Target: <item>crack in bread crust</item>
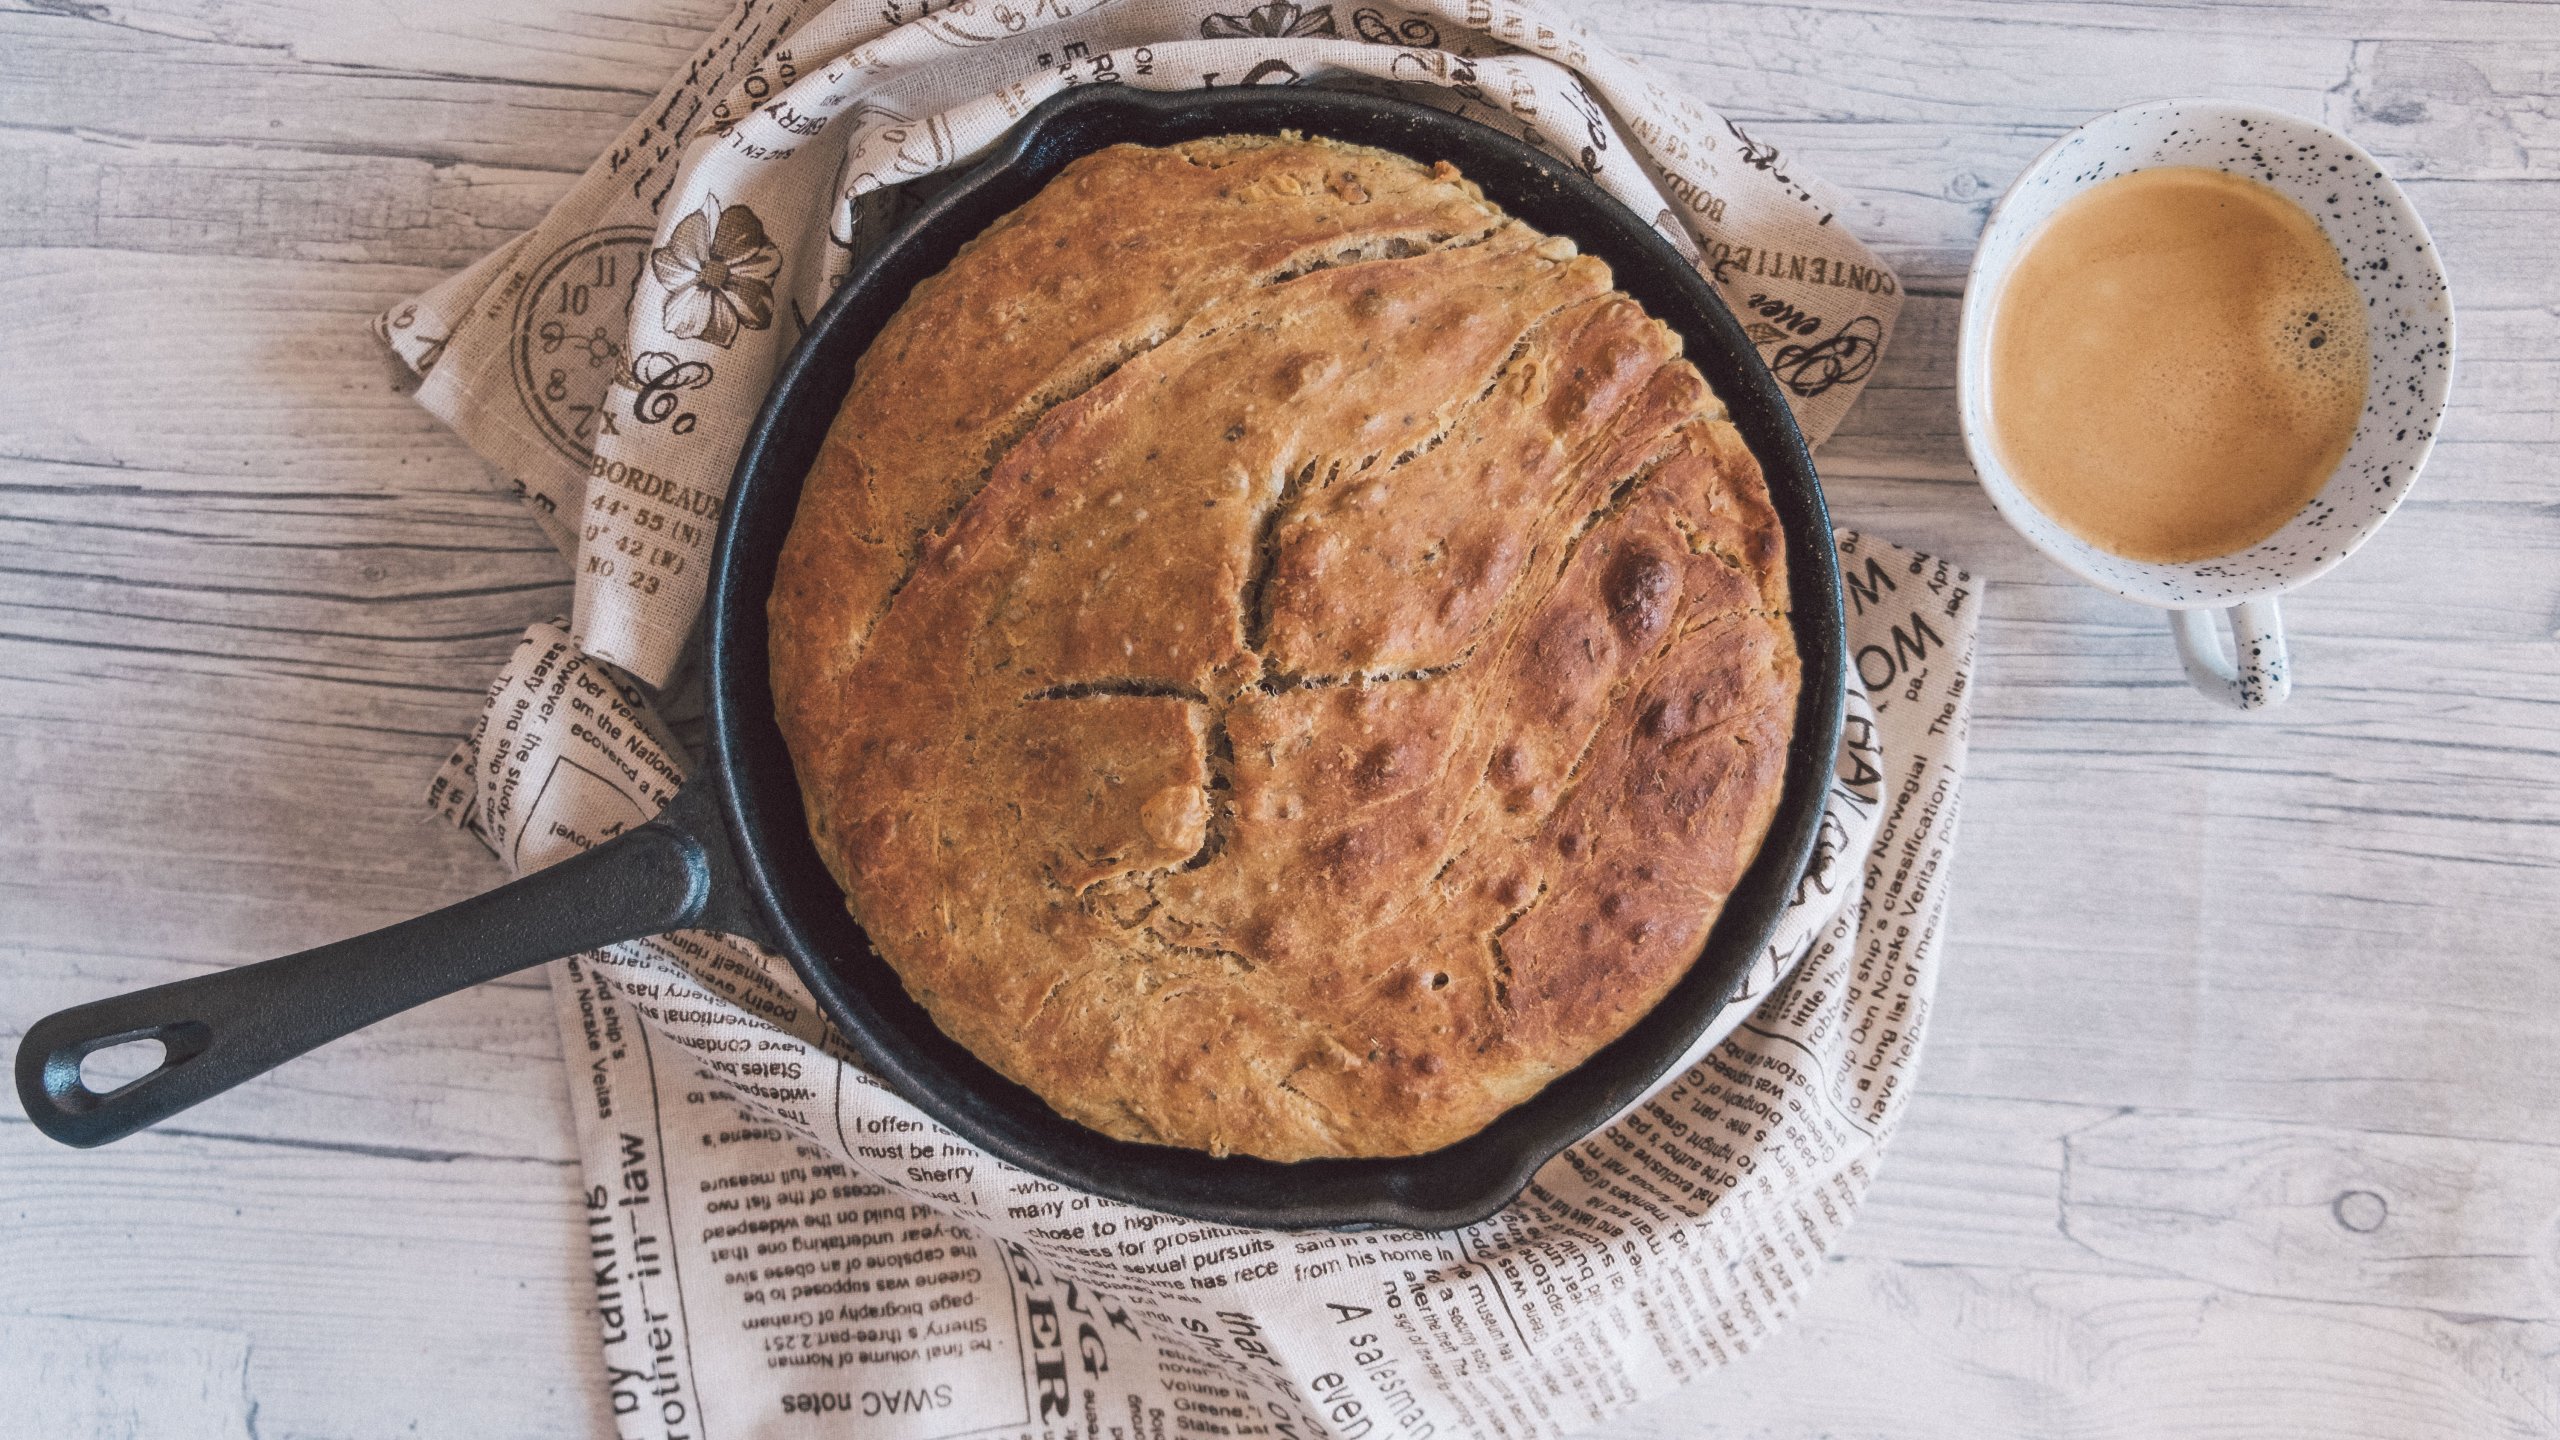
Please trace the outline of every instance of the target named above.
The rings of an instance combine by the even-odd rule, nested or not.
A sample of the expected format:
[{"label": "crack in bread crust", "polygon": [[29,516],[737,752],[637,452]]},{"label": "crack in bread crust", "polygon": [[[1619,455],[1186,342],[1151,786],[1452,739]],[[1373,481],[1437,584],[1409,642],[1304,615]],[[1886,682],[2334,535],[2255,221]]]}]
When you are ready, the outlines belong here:
[{"label": "crack in bread crust", "polygon": [[[924,529],[925,535],[942,535],[973,500],[1007,455],[1051,412],[1108,380],[1120,367],[1187,330],[1195,315],[1187,314],[1169,328],[1160,328],[1123,342],[1100,366],[1062,378],[1027,398],[1007,418],[986,445],[984,461],[971,483],[965,485]],[[1399,235],[1379,238],[1296,263],[1278,272],[1244,281],[1245,289],[1268,289],[1329,269],[1381,259],[1403,259],[1441,249],[1465,249],[1491,240],[1496,226],[1462,234],[1431,234],[1424,244]],[[905,564],[874,609],[873,620],[886,611],[911,577],[922,552],[905,547]]]},{"label": "crack in bread crust", "polygon": [[[1462,1139],[1619,1034],[1678,981],[1773,814],[1797,685],[1777,527],[1756,467],[1671,334],[1611,286],[1606,267],[1493,211],[1454,171],[1329,142],[1282,139],[1108,151],[1079,161],[925,284],[874,344],[803,501],[772,602],[775,697],[821,851],[878,948],[947,1033],[1073,1119],[1118,1137],[1279,1158],[1416,1153]],[[1126,199],[1132,184],[1182,208],[1183,225]],[[975,324],[943,351],[922,340]]]}]

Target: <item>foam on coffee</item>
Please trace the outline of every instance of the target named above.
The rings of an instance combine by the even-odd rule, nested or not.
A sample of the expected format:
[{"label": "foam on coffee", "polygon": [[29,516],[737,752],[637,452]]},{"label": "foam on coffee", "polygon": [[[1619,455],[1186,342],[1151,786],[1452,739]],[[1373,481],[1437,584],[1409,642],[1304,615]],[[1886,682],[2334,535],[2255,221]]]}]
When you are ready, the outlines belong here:
[{"label": "foam on coffee", "polygon": [[2364,304],[2335,249],[2311,217],[2271,187],[2217,170],[2175,166],[2138,172],[2101,183],[2057,210],[2012,269],[1993,315],[1989,396],[1991,431],[2002,459],[2030,500],[2083,540],[2130,559],[2177,564],[2240,551],[2274,533],[2323,487],[2352,442],[2369,380]]}]

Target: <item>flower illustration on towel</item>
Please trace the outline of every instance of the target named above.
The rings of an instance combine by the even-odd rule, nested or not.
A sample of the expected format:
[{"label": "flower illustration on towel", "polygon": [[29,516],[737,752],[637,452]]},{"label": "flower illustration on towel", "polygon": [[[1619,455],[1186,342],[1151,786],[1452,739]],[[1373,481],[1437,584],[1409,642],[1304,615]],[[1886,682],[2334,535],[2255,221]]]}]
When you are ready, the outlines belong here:
[{"label": "flower illustration on towel", "polygon": [[740,329],[767,329],[773,321],[772,282],[783,260],[754,211],[743,205],[724,205],[712,195],[699,210],[679,221],[665,244],[654,249],[648,258],[653,275],[669,288],[661,319],[670,334],[685,339],[702,339],[726,349],[733,344]]},{"label": "flower illustration on towel", "polygon": [[1201,21],[1200,32],[1204,39],[1241,38],[1294,38],[1338,35],[1331,4],[1319,5],[1310,10],[1288,0],[1271,0],[1240,15],[1212,14]]}]

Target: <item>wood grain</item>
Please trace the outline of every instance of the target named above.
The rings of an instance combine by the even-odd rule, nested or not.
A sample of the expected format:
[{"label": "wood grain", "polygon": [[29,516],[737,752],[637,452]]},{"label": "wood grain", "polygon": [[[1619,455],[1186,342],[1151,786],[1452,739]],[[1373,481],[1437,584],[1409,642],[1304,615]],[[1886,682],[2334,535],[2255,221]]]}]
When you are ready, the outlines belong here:
[{"label": "wood grain", "polygon": [[15,1422],[32,1434],[96,1436],[154,1434],[172,1440],[254,1440],[247,1384],[248,1335],[241,1331],[181,1325],[132,1325],[63,1318],[0,1315],[0,1352],[10,1355]]},{"label": "wood grain", "polygon": [[[152,1371],[116,1364],[112,1388],[86,1403],[102,1412],[117,1401],[144,1410],[138,1426],[44,1433],[155,1437],[215,1419],[202,1408],[226,1397],[256,1437],[372,1435],[404,1429],[447,1436],[608,1433],[601,1391],[589,1383],[592,1292],[577,1215],[575,1167],[475,1155],[439,1156],[153,1133],[111,1167],[53,1145],[22,1122],[0,1126],[0,1212],[9,1215],[9,1244],[0,1254],[0,1289],[36,1328],[63,1314],[86,1326],[211,1322],[246,1339],[245,1371],[233,1396],[149,1392]],[[9,1351],[13,1392],[35,1379]]]},{"label": "wood grain", "polygon": [[1734,1370],[1632,1413],[1612,1434],[1656,1440],[1693,1436],[2100,1437],[2195,1436],[2549,1436],[2560,1421],[2552,1208],[2560,1150],[2420,1136],[1923,1092],[1862,1218],[1794,1326]]},{"label": "wood grain", "polygon": [[[1900,266],[1911,297],[1874,384],[1820,459],[1840,519],[1954,557],[1991,583],[1949,953],[1914,1111],[1857,1226],[1794,1327],[1745,1364],[1642,1409],[1611,1433],[1637,1437],[2560,1434],[2560,732],[2559,310],[2551,277],[2560,212],[2560,27],[2534,2],[2011,0],[1591,0],[1593,24],[1842,192],[1842,217]],[[566,568],[473,457],[415,407],[365,322],[532,221],[681,61],[723,0],[562,7],[533,0],[0,0],[0,799],[0,1041],[63,1004],[306,946],[460,898],[498,878],[475,843],[424,818],[417,796],[523,624],[567,605]],[[2400,516],[2347,568],[2288,602],[2301,686],[2282,710],[2234,720],[2186,691],[2159,618],[2068,581],[2005,529],[1975,488],[1953,417],[1955,319],[1972,240],[2008,178],[2071,125],[2114,105],[2180,92],[2251,98],[2341,125],[2405,179],[2445,253],[2460,311],[2456,399],[2431,468]],[[47,1435],[601,1435],[550,1001],[534,977],[457,995],[324,1050],[129,1143],[76,1154],[0,1117],[0,1395],[37,1394]]]}]

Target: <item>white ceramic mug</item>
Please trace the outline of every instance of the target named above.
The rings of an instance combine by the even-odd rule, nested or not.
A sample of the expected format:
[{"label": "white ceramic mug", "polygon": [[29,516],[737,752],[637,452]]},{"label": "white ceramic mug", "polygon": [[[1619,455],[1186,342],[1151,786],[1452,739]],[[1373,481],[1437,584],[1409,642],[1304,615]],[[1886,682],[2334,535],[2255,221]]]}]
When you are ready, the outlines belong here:
[{"label": "white ceramic mug", "polygon": [[[1969,274],[1960,330],[1959,399],[1965,442],[1982,484],[2003,516],[2045,554],[2092,585],[2166,611],[2187,673],[2200,691],[2245,710],[2272,705],[2289,694],[2290,676],[2276,596],[2326,573],[2380,527],[2407,491],[2430,452],[2446,401],[2453,357],[2453,314],[2444,273],[2428,230],[2397,186],[2359,146],[2325,127],[2262,107],[2208,100],[2169,100],[2123,109],[2093,120],[2047,149],[2015,181],[1990,216]],[[2275,188],[2320,223],[2366,302],[2370,365],[2365,411],[2343,461],[2321,491],[2268,540],[2233,553],[2181,565],[2137,562],[2101,549],[2066,530],[2027,498],[1996,452],[1990,424],[1990,337],[1998,302],[2018,259],[2060,206],[2107,178],[2167,166],[2204,167],[2246,176]],[[2227,656],[2212,618],[2225,611],[2236,643]]]}]

